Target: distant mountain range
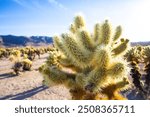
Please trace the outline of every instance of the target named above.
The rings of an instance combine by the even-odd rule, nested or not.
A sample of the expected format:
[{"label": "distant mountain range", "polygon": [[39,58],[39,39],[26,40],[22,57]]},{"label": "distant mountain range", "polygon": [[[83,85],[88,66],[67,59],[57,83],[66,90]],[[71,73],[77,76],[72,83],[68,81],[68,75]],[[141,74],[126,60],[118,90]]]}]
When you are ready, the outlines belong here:
[{"label": "distant mountain range", "polygon": [[[0,35],[0,45],[3,46],[9,47],[22,46],[26,46],[30,45],[35,46],[47,45],[52,43],[53,41],[52,42],[52,37],[44,36],[32,36],[30,37],[22,36],[6,35]],[[131,42],[132,47],[133,46],[140,45],[147,46],[145,45],[150,45],[150,41],[148,42]]]},{"label": "distant mountain range", "polygon": [[33,36],[29,37],[23,36],[6,35],[0,35],[0,45],[2,45],[7,47],[22,46],[34,45],[33,46],[47,45],[52,43],[52,37],[44,36]]}]

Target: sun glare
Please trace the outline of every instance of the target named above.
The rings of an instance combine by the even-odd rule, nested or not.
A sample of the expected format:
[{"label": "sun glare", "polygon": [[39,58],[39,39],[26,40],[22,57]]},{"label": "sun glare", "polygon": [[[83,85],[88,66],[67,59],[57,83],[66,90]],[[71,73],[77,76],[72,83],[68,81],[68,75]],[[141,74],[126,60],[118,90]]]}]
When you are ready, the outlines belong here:
[{"label": "sun glare", "polygon": [[137,37],[136,41],[137,39],[137,41],[148,40],[146,41],[150,40],[146,38],[150,36],[147,35],[149,35],[150,19],[150,1],[148,0],[143,0],[139,2],[135,5],[134,6],[136,7],[133,7],[131,12],[128,18],[129,18],[129,24],[128,22],[129,27],[133,27],[129,29],[128,27],[128,32],[127,32],[129,36],[130,37],[132,38]]}]

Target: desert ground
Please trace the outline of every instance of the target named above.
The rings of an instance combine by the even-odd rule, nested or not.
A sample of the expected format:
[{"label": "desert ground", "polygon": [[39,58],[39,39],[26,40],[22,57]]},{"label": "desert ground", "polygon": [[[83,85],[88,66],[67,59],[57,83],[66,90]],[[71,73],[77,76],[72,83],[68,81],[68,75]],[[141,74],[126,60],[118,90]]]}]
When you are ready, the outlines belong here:
[{"label": "desert ground", "polygon": [[[0,100],[66,100],[71,99],[69,92],[70,91],[63,86],[55,86],[47,87],[42,84],[43,78],[41,74],[39,73],[38,69],[46,60],[49,54],[47,53],[48,54],[41,55],[41,56],[40,60],[37,56],[36,58],[33,62],[32,70],[30,71],[21,72],[21,74],[17,76],[13,74],[13,68],[12,70],[13,63],[8,59],[4,58],[0,60]],[[122,92],[122,94],[130,100],[139,100],[143,99],[140,95],[136,95],[136,93],[131,87],[132,91]],[[144,72],[142,68],[143,68],[143,65],[140,65],[141,71],[142,72]],[[131,79],[130,75],[129,78]]]},{"label": "desert ground", "polygon": [[0,60],[0,100],[63,100],[70,99],[69,91],[64,87],[62,86],[53,86],[48,88],[48,87],[42,85],[43,78],[41,74],[38,71],[39,66],[46,61],[46,59],[48,56],[48,54],[43,54],[39,60],[37,56],[36,58],[33,62],[32,70],[31,71],[21,72],[22,73],[18,76],[12,74],[13,70],[11,69],[13,65],[13,62],[11,62],[7,59],[5,58]]}]

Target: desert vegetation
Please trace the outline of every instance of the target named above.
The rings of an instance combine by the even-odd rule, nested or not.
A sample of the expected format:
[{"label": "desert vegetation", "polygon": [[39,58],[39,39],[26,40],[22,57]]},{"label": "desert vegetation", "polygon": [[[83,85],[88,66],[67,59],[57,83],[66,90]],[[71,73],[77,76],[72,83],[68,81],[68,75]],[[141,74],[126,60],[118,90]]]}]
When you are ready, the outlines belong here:
[{"label": "desert vegetation", "polygon": [[12,68],[15,74],[18,75],[20,75],[18,74],[22,71],[26,71],[31,70],[32,64],[32,60],[33,62],[36,56],[40,59],[40,56],[51,51],[52,48],[50,47],[45,47],[37,48],[30,46],[32,47],[13,48],[0,48],[0,59],[5,58],[9,58],[10,61],[14,63],[13,64]]},{"label": "desert vegetation", "polygon": [[[121,37],[122,30],[121,26],[117,26],[113,35],[111,25],[107,19],[101,24],[97,23],[94,27],[94,32],[90,33],[86,28],[86,24],[82,16],[76,16],[73,23],[71,24],[69,33],[64,33],[59,36],[53,37],[55,50],[51,52],[45,64],[44,64],[38,69],[43,75],[44,79],[43,83],[47,85],[47,86],[58,85],[62,84],[69,89],[70,94],[73,99],[78,99],[76,100],[83,99],[117,100],[128,99],[122,95],[121,92],[131,90],[133,85],[142,96],[144,96],[144,99],[148,99],[149,95],[149,90],[148,92],[149,86],[149,59],[148,57],[149,47],[130,47],[129,40]],[[141,78],[141,74],[138,70],[137,64],[142,63],[145,65],[146,76],[145,74],[145,81]],[[135,51],[134,55],[132,55],[132,51]],[[131,76],[133,80],[128,79]]]},{"label": "desert vegetation", "polygon": [[[74,19],[73,23],[69,26],[69,32],[54,36],[53,39],[53,46],[41,47],[35,47],[31,46],[10,48],[0,48],[0,60],[2,64],[6,63],[5,60],[11,65],[11,72],[9,72],[10,76],[8,77],[15,77],[19,78],[24,76],[21,74],[30,74],[30,77],[28,78],[28,82],[24,87],[28,87],[29,82],[33,82],[34,81],[29,79],[36,78],[33,80],[38,80],[44,89],[45,91],[49,86],[49,90],[54,87],[58,88],[57,96],[62,98],[43,98],[46,99],[62,99],[85,100],[115,100],[138,99],[150,99],[150,46],[137,46],[131,47],[129,39],[124,38],[120,35],[123,33],[121,26],[114,27],[108,20],[104,20],[104,22],[95,24],[93,32],[90,32],[87,28],[85,20],[82,16],[78,15]],[[5,79],[3,74],[1,75],[3,71],[1,71],[2,67],[0,65],[0,86],[4,86],[2,79]],[[51,97],[51,93],[49,94],[44,97]],[[0,93],[0,99],[10,99],[8,98],[2,98]],[[40,99],[38,98],[30,98],[33,99]],[[36,65],[36,71],[33,67],[35,68]],[[40,77],[40,80],[37,79]],[[5,97],[5,94],[2,95]],[[43,60],[43,56],[45,57]],[[61,97],[60,95],[64,95]],[[25,78],[21,79],[24,80]]]},{"label": "desert vegetation", "polygon": [[127,61],[128,61],[131,68],[130,74],[132,78],[132,82],[134,86],[136,93],[142,96],[143,99],[149,99],[150,93],[150,67],[149,63],[150,65],[150,60],[149,56],[150,52],[150,46],[146,46],[144,47],[140,46],[136,46],[134,47],[133,47],[129,50],[128,51],[124,56]]}]

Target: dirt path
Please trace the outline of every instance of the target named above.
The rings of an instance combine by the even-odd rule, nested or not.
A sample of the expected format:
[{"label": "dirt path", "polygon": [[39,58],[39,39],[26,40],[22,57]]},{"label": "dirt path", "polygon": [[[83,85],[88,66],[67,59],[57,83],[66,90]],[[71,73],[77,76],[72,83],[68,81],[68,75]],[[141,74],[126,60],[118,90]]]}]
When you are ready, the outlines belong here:
[{"label": "dirt path", "polygon": [[45,61],[48,56],[48,54],[44,54],[46,55],[42,55],[41,59],[36,58],[36,59],[33,63],[32,71],[27,71],[18,76],[11,75],[12,70],[11,68],[13,64],[7,59],[4,59],[0,60],[0,100],[19,100],[23,99],[28,100],[43,100],[62,99],[60,100],[69,99],[70,97],[70,96],[67,89],[65,87],[61,86],[46,87],[42,85],[42,81],[43,79],[42,75],[38,72],[38,67]]}]

